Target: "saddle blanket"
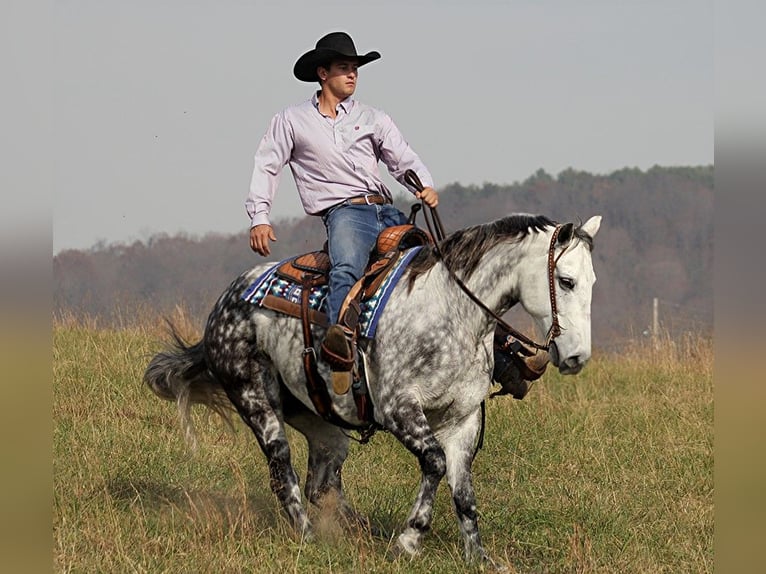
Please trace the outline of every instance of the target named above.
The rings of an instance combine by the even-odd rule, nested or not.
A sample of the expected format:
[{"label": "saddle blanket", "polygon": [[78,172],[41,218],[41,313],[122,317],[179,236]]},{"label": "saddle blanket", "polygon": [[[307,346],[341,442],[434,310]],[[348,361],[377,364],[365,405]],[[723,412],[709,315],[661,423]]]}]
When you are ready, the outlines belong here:
[{"label": "saddle blanket", "polygon": [[[361,303],[361,315],[359,321],[359,332],[362,337],[373,338],[376,330],[378,321],[396,284],[412,259],[422,247],[417,246],[404,251],[379,288],[372,297]],[[243,300],[261,306],[265,296],[269,294],[296,304],[301,304],[302,285],[276,275],[276,269],[291,257],[276,264],[255,280],[242,295]],[[326,313],[326,300],[328,292],[328,285],[310,288],[309,305],[312,310],[319,312]]]}]

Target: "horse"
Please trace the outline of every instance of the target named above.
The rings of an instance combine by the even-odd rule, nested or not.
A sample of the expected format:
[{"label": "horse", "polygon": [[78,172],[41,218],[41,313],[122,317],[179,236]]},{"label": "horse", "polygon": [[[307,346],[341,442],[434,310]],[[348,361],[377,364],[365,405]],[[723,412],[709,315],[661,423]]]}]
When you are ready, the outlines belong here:
[{"label": "horse", "polygon": [[[482,547],[471,470],[477,439],[483,426],[483,403],[492,385],[493,359],[492,344],[497,317],[478,309],[475,299],[499,317],[519,302],[532,318],[540,334],[549,333],[549,361],[563,374],[578,374],[591,357],[590,311],[595,278],[591,254],[602,216],[593,216],[583,224],[568,223],[560,225],[543,215],[516,214],[454,232],[435,245],[421,247],[394,288],[380,318],[374,338],[366,342],[365,373],[376,426],[397,438],[417,459],[422,473],[419,492],[394,547],[394,553],[415,556],[430,525],[437,485],[446,475],[463,542],[465,561],[497,565]],[[312,537],[312,526],[301,498],[299,480],[292,463],[284,425],[290,425],[305,436],[309,449],[304,495],[310,503],[318,505],[324,496],[332,495],[340,512],[354,522],[369,524],[344,498],[340,471],[348,454],[350,433],[319,416],[309,396],[301,358],[304,348],[301,320],[242,300],[242,293],[270,266],[264,263],[238,276],[215,303],[200,341],[190,345],[175,334],[168,350],[156,354],[145,371],[144,381],[159,397],[176,402],[188,432],[190,405],[200,402],[220,413],[233,409],[251,430],[268,462],[271,487],[298,536]],[[351,426],[364,426],[350,394],[337,395],[330,389],[336,414]],[[317,341],[323,338],[322,328],[314,326]],[[326,375],[329,368],[320,362],[319,371]]]}]

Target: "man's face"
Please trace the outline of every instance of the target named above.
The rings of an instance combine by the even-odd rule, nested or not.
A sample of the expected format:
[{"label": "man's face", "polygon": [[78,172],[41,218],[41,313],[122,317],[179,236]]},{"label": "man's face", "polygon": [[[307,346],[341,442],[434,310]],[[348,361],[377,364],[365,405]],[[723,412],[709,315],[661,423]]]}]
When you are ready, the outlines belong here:
[{"label": "man's face", "polygon": [[328,90],[341,100],[353,94],[355,90],[358,77],[358,65],[356,59],[345,59],[334,61],[328,69],[321,66],[318,71],[320,76],[324,81],[323,88]]}]

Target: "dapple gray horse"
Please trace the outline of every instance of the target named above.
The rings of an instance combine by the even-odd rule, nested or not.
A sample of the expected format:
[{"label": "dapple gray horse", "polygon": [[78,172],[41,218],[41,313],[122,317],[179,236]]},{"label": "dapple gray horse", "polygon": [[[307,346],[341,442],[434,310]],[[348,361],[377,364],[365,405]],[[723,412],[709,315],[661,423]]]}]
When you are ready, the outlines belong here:
[{"label": "dapple gray horse", "polygon": [[[395,288],[366,349],[367,383],[377,425],[397,438],[418,459],[422,474],[420,490],[396,546],[397,553],[417,554],[423,535],[430,527],[434,497],[440,481],[446,474],[463,540],[466,559],[492,562],[481,545],[471,473],[474,447],[482,422],[481,407],[492,384],[494,318],[480,309],[454,280],[457,276],[479,300],[499,316],[518,303],[533,317],[541,334],[550,331],[556,317],[561,333],[549,344],[550,361],[564,374],[577,374],[591,357],[590,308],[595,275],[590,252],[602,218],[596,215],[580,226],[570,223],[558,226],[546,217],[521,214],[458,231],[445,238],[437,249],[422,247]],[[261,265],[239,276],[220,297],[208,319],[203,339],[190,347],[177,337],[173,348],[154,357],[146,371],[144,380],[159,397],[176,401],[186,422],[192,403],[203,403],[221,413],[232,405],[255,436],[268,461],[271,486],[296,530],[307,537],[312,534],[285,432],[285,422],[305,435],[309,448],[305,495],[313,504],[329,493],[338,498],[341,512],[356,520],[363,520],[344,500],[340,472],[348,453],[349,435],[318,416],[308,395],[301,358],[304,348],[300,320],[241,300],[243,292],[271,265]],[[349,423],[362,425],[351,394],[337,396],[330,390],[338,414]],[[316,327],[315,340],[321,341],[323,333]],[[327,378],[326,366],[320,365],[320,372]]]}]

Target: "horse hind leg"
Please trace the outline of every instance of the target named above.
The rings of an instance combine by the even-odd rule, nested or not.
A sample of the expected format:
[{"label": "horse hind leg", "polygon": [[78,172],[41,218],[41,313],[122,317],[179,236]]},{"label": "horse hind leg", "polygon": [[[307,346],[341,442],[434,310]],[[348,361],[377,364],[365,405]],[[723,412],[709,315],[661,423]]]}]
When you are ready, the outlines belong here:
[{"label": "horse hind leg", "polygon": [[368,518],[357,512],[347,501],[344,494],[342,482],[342,467],[347,457],[349,448],[349,437],[339,428],[326,422],[316,415],[301,406],[299,413],[285,414],[285,422],[300,432],[306,437],[308,445],[308,458],[307,473],[304,494],[310,502],[320,508],[328,506],[334,507],[350,526],[359,526],[375,534],[375,529],[371,527]]},{"label": "horse hind leg", "polygon": [[268,462],[271,489],[279,500],[293,527],[305,538],[312,538],[312,528],[301,499],[299,480],[291,461],[291,452],[282,420],[281,403],[278,384],[267,365],[259,364],[253,359],[252,380],[229,380],[225,385],[227,394],[245,423],[249,426]]}]

